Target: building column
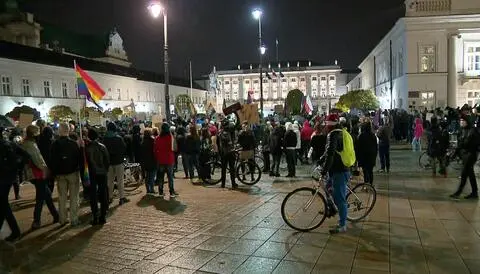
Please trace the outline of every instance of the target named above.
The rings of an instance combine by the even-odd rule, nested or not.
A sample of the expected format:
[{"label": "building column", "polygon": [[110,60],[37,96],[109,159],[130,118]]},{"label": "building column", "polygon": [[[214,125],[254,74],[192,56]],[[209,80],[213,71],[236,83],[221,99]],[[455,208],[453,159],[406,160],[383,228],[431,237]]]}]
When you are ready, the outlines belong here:
[{"label": "building column", "polygon": [[453,108],[457,108],[457,85],[458,79],[456,63],[456,45],[458,34],[456,33],[454,34],[450,34],[448,38],[448,65],[447,88],[447,105]]}]

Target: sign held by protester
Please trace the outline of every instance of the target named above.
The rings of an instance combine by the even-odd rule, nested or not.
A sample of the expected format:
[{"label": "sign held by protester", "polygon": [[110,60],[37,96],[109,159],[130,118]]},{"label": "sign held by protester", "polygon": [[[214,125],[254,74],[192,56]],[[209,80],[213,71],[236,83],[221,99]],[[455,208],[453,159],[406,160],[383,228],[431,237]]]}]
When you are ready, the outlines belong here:
[{"label": "sign held by protester", "polygon": [[260,120],[258,109],[258,105],[256,104],[244,104],[241,109],[237,111],[237,114],[239,118],[241,123],[246,122],[250,124],[259,124]]}]

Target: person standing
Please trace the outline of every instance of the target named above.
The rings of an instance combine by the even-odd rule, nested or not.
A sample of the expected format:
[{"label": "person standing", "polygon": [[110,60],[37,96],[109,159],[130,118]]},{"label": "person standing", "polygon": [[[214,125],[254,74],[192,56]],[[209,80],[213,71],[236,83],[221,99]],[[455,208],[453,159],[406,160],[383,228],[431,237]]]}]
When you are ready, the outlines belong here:
[{"label": "person standing", "polygon": [[21,147],[29,154],[31,160],[25,169],[26,176],[26,180],[30,181],[34,184],[36,191],[36,201],[34,211],[34,220],[32,224],[32,229],[38,229],[41,225],[41,216],[43,205],[45,202],[54,220],[53,223],[59,223],[59,215],[54,205],[51,192],[48,186],[49,171],[46,163],[41,154],[36,142],[36,138],[39,134],[39,127],[31,125],[26,128],[26,137]]},{"label": "person standing", "polygon": [[188,160],[188,176],[186,177],[189,177],[192,184],[195,177],[194,169],[195,170],[196,169],[198,174],[199,173],[199,169],[198,156],[200,152],[200,138],[197,131],[196,127],[193,125],[189,127],[189,133],[186,137],[185,142],[185,154]]},{"label": "person standing", "polygon": [[295,165],[296,157],[297,135],[294,130],[293,124],[291,123],[286,123],[286,131],[284,139],[284,144],[287,164],[288,172],[288,173],[286,177],[294,178],[296,174],[296,169]]},{"label": "person standing", "polygon": [[[52,128],[48,126],[44,126],[43,130],[41,131],[39,136],[37,140],[37,144],[42,156],[46,163],[48,168],[51,170],[52,166],[50,152],[51,154],[51,147],[53,143],[54,134]],[[47,179],[48,186],[50,190],[51,193],[53,193],[55,182],[54,178],[49,173],[49,177]]]},{"label": "person standing", "polygon": [[[14,144],[0,137],[0,228],[1,228],[5,220],[10,228],[11,234],[4,239],[8,242],[13,242],[20,238],[20,229],[10,206],[8,198],[11,187],[17,179],[18,169],[18,160],[21,156],[17,154]],[[0,136],[3,136],[4,127],[0,127]]]},{"label": "person standing", "polygon": [[298,160],[300,160],[300,163],[303,164],[303,160],[301,150],[301,135],[299,127],[298,122],[294,121],[296,122],[293,125],[293,130],[296,135],[297,141],[296,140],[295,152],[296,150],[295,157],[295,162],[296,166],[298,164]]},{"label": "person standing", "polygon": [[373,170],[375,166],[376,159],[378,150],[377,142],[377,138],[373,132],[371,123],[368,119],[367,121],[363,122],[361,126],[361,132],[358,138],[355,146],[356,152],[356,156],[359,167],[361,167],[363,171],[365,183],[373,184]]},{"label": "person standing", "polygon": [[470,119],[466,116],[462,115],[460,122],[461,131],[458,139],[458,143],[456,153],[460,156],[462,160],[463,166],[461,174],[461,180],[456,192],[449,196],[454,199],[458,199],[464,188],[468,177],[471,187],[472,192],[468,195],[463,198],[468,199],[478,199],[478,187],[474,170],[474,166],[477,160],[478,156],[478,148],[480,141],[479,142],[480,137],[478,133],[476,128],[473,127]]},{"label": "person standing", "polygon": [[422,147],[421,146],[421,139],[423,135],[424,129],[422,120],[420,118],[416,118],[415,120],[414,131],[414,137],[412,143],[412,149],[414,152],[419,151],[421,151]]},{"label": "person standing", "polygon": [[[89,170],[90,180],[90,184],[89,188],[90,192],[90,204],[92,215],[91,225],[102,225],[106,223],[106,215],[109,207],[107,178],[110,164],[109,155],[107,148],[97,140],[99,136],[95,129],[92,128],[88,130],[88,137],[89,141],[86,147],[86,153]],[[100,214],[98,214],[98,203],[100,203]]]},{"label": "person standing", "polygon": [[152,136],[152,129],[148,128],[144,130],[143,136],[143,140],[141,146],[141,162],[142,168],[145,172],[146,176],[145,181],[146,187],[146,191],[147,195],[151,195],[155,194],[154,187],[155,179],[157,170],[156,167],[157,167],[155,158],[154,149],[154,139]]},{"label": "person standing", "polygon": [[324,154],[326,146],[327,140],[327,136],[325,132],[324,126],[319,122],[315,125],[315,130],[311,137],[310,146],[312,153],[311,151],[312,164],[316,165],[318,162],[321,156]]},{"label": "person standing", "polygon": [[310,148],[310,144],[312,136],[314,132],[314,130],[310,125],[309,121],[307,120],[303,123],[303,127],[301,131],[301,146],[302,156],[305,160],[308,165],[308,158],[307,156]]},{"label": "person standing", "polygon": [[272,166],[270,172],[270,176],[278,177],[280,176],[279,169],[280,164],[282,156],[282,151],[284,135],[284,131],[283,131],[281,126],[280,125],[276,125],[273,129],[270,135],[270,152],[272,155],[272,162],[273,160]]},{"label": "person standing", "polygon": [[379,128],[377,132],[378,142],[378,147],[380,162],[381,167],[379,171],[381,173],[386,171],[388,174],[390,171],[390,144],[391,132],[392,132],[390,127],[389,120],[385,118],[383,125]]},{"label": "person standing", "polygon": [[79,170],[81,170],[82,162],[82,156],[78,144],[69,137],[69,132],[70,128],[68,123],[61,123],[59,126],[59,138],[52,145],[50,156],[51,156],[52,176],[57,182],[57,186],[59,198],[59,220],[61,225],[65,225],[67,222],[67,212],[66,205],[68,196],[70,200],[70,218],[71,226],[75,226],[79,225],[78,215],[79,201],[79,188],[80,183]]},{"label": "person standing", "polygon": [[109,160],[108,181],[108,197],[110,204],[113,200],[114,183],[116,178],[116,180],[120,198],[119,203],[121,205],[130,201],[125,197],[124,184],[124,163],[127,151],[127,147],[124,140],[121,136],[117,134],[117,128],[114,123],[110,122],[107,126],[107,132],[103,140],[103,143],[107,149],[109,156]]},{"label": "person standing", "polygon": [[234,147],[233,128],[227,119],[222,120],[222,126],[217,139],[220,157],[221,159],[221,187],[225,189],[226,180],[227,166],[229,167],[231,183],[233,189],[239,188],[235,181],[235,160]]},{"label": "person standing", "polygon": [[262,155],[263,153],[264,164],[263,173],[269,173],[270,171],[270,136],[272,132],[273,129],[270,122],[267,122],[265,126],[262,143]]},{"label": "person standing", "polygon": [[437,173],[437,161],[439,165],[438,172],[443,175],[446,176],[445,158],[446,154],[449,144],[449,136],[442,133],[442,131],[438,125],[438,121],[436,117],[432,117],[430,123],[430,128],[427,133],[427,153],[430,158],[430,162],[432,169],[432,176],[435,177]]},{"label": "person standing", "polygon": [[175,157],[176,166],[178,167],[178,157],[179,155],[182,159],[182,163],[183,169],[185,175],[184,179],[188,179],[189,168],[188,163],[188,157],[185,152],[186,150],[185,142],[186,140],[186,129],[180,124],[177,129],[176,139],[177,149]]},{"label": "person standing", "polygon": [[173,146],[174,142],[172,134],[170,132],[170,127],[168,123],[164,122],[161,127],[161,131],[159,136],[155,139],[154,144],[154,152],[156,160],[158,165],[157,176],[157,180],[159,187],[159,194],[162,198],[164,195],[163,189],[164,187],[164,181],[165,173],[167,174],[168,184],[169,186],[170,198],[175,198],[178,194],[174,188],[174,184],[173,169],[175,161],[174,157],[174,148]]}]

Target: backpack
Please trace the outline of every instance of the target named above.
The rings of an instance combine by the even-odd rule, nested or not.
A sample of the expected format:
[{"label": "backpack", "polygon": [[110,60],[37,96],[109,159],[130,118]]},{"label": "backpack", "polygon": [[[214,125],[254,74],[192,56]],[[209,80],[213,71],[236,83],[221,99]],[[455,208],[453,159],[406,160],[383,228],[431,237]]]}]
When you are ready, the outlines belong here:
[{"label": "backpack", "polygon": [[222,154],[227,154],[233,151],[234,150],[234,146],[230,133],[223,130],[219,137],[219,147]]},{"label": "backpack", "polygon": [[353,138],[352,137],[348,131],[344,128],[342,129],[338,129],[333,131],[340,131],[342,135],[343,146],[343,150],[339,152],[338,150],[337,152],[341,158],[343,163],[346,167],[350,167],[354,165],[356,161]]},{"label": "backpack", "polygon": [[15,175],[21,161],[21,159],[17,154],[13,145],[10,143],[6,141],[0,141],[0,177],[8,177],[14,175]]}]

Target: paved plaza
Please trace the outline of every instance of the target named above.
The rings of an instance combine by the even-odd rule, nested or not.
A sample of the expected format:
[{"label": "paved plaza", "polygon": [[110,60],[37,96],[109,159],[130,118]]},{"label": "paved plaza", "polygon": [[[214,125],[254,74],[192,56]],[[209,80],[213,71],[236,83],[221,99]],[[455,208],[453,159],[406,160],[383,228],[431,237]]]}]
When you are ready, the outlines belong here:
[{"label": "paved plaza", "polygon": [[174,199],[145,196],[143,187],[129,194],[131,202],[119,208],[116,200],[107,224],[101,228],[88,225],[90,217],[88,204],[82,204],[81,212],[83,225],[75,229],[50,225],[52,220],[45,207],[43,214],[43,229],[28,233],[33,217],[34,194],[33,187],[27,184],[22,187],[22,200],[12,202],[22,230],[27,234],[13,246],[0,242],[0,273],[257,273],[426,273],[480,273],[480,208],[477,201],[452,201],[447,198],[457,186],[459,176],[452,172],[448,178],[432,178],[428,172],[420,170],[417,163],[418,155],[408,151],[392,151],[392,171],[390,175],[375,175],[375,185],[378,192],[376,206],[366,221],[358,224],[350,224],[347,234],[330,236],[327,229],[337,221],[331,218],[313,232],[301,233],[288,228],[280,216],[280,205],[285,195],[296,187],[312,185],[307,175],[309,168],[305,166],[298,173],[306,176],[292,180],[281,178],[274,181],[265,174],[260,183],[252,187],[241,186],[238,191],[224,190],[218,186],[206,187],[180,179],[175,180],[180,196]]}]

